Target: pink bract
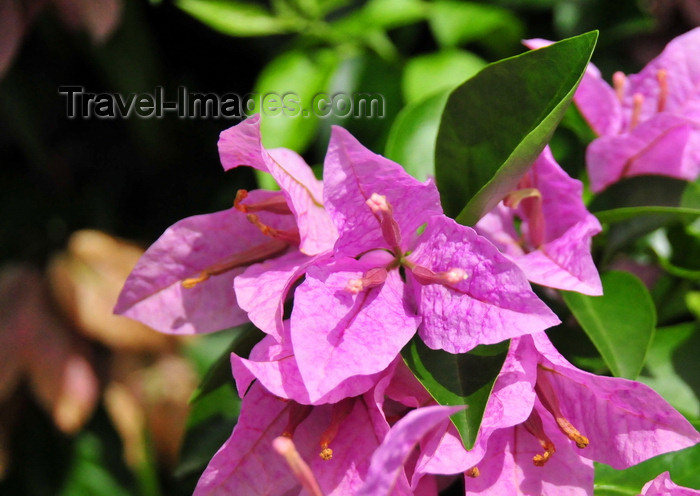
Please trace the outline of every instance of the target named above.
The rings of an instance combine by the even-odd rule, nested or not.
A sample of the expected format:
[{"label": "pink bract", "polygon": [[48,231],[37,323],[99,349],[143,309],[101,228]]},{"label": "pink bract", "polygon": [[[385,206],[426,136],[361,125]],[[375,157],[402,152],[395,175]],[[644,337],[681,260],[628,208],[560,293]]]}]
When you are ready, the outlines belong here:
[{"label": "pink bract", "polygon": [[[580,181],[571,178],[555,161],[547,146],[520,182],[519,189],[513,192],[493,210],[485,215],[475,226],[476,230],[491,241],[521,268],[530,281],[545,286],[592,295],[602,295],[602,288],[599,275],[591,255],[591,238],[601,230],[601,225],[595,217],[587,211],[582,200],[583,187]],[[516,232],[514,225],[515,216],[520,220],[520,233]]]}]

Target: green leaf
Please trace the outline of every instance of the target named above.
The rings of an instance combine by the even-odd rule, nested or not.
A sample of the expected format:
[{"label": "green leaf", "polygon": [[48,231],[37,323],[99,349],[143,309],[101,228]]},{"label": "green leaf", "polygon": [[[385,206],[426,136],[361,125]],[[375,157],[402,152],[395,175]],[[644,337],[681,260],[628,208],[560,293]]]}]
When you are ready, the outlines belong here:
[{"label": "green leaf", "polygon": [[275,17],[266,9],[258,4],[224,0],[177,0],[176,5],[185,12],[214,29],[224,34],[243,37],[254,36],[264,36],[295,31],[294,20]]},{"label": "green leaf", "polygon": [[375,27],[379,27],[385,29],[390,29],[414,23],[424,19],[427,11],[427,5],[423,2],[419,0],[369,0],[358,12],[362,21]]},{"label": "green leaf", "polygon": [[405,101],[409,104],[423,100],[427,97],[447,89],[453,89],[461,83],[474,75],[480,70],[487,65],[483,59],[470,52],[459,50],[445,50],[415,57],[406,64],[402,80],[402,89]]},{"label": "green leaf", "polygon": [[615,376],[635,379],[640,373],[653,336],[656,323],[656,314],[654,305],[650,295],[641,281],[630,273],[610,271],[602,275],[604,296],[589,296],[571,292],[561,291],[566,303]]},{"label": "green leaf", "polygon": [[228,347],[224,349],[217,359],[206,372],[202,380],[189,399],[189,403],[193,404],[223,385],[231,383],[231,367],[230,354],[234,353],[242,357],[247,358],[251,350],[265,335],[251,324],[238,329]]},{"label": "green leaf", "polygon": [[466,449],[472,449],[481,423],[486,405],[496,379],[502,367],[507,353],[508,341],[494,345],[481,345],[468,353],[460,354],[453,354],[440,350],[431,350],[418,338],[413,338],[402,351],[402,357],[415,376],[439,404],[448,406],[465,405],[469,407],[451,416],[451,420],[457,429]]},{"label": "green leaf", "polygon": [[[127,496],[132,493],[133,488],[124,487],[123,483],[117,476],[118,472],[113,465],[108,459],[108,451],[117,447],[110,446],[107,439],[100,437],[97,433],[86,431],[77,436],[71,467],[65,475],[65,483],[59,496],[87,496],[97,494],[108,496]],[[156,488],[155,494],[159,494]]]},{"label": "green leaf", "polygon": [[700,291],[690,291],[686,294],[685,298],[688,309],[695,317],[700,322]]},{"label": "green leaf", "polygon": [[688,184],[684,190],[682,194],[680,203],[681,207],[691,208],[695,209],[700,210],[700,176],[695,181]]},{"label": "green leaf", "polygon": [[673,223],[666,228],[667,241],[669,242],[670,253],[664,253],[663,245],[658,247],[654,247],[657,252],[661,266],[667,271],[675,276],[691,280],[700,281],[700,224],[682,225],[678,223]]},{"label": "green leaf", "polygon": [[[255,100],[254,113],[261,113],[261,133],[265,147],[285,147],[302,153],[313,138],[319,125],[319,118],[314,107],[314,100],[317,95],[327,90],[331,78],[339,63],[338,55],[335,51],[327,49],[312,51],[288,51],[277,57],[264,68],[255,86]],[[274,95],[283,100],[281,105],[275,100]]]},{"label": "green leaf", "polygon": [[616,470],[604,464],[595,463],[595,479],[594,492],[595,496],[635,496],[639,495],[643,486],[662,472],[669,471],[673,482],[679,485],[696,489],[700,489],[700,465],[700,444],[688,448],[655,457],[632,467],[622,470]]},{"label": "green leaf", "polygon": [[233,428],[237,422],[241,406],[241,401],[234,388],[230,386],[220,388],[192,406],[187,422],[187,428],[184,436],[179,463],[173,474],[179,479],[193,478],[193,487],[206,466],[216,452],[231,434]]},{"label": "green leaf", "polygon": [[597,37],[597,32],[591,32],[491,64],[453,91],[448,100],[437,137],[435,161],[438,185],[446,213],[462,224],[472,225],[513,189],[545,146],[565,112],[590,59]]},{"label": "green leaf", "polygon": [[690,360],[683,361],[682,347],[695,348],[691,338],[700,336],[698,332],[699,328],[696,323],[689,322],[672,326],[657,329],[646,359],[645,369],[639,380],[653,388],[660,394],[675,408],[688,417],[700,419],[700,401],[694,390],[680,374],[697,376],[700,365],[691,355]]},{"label": "green leaf", "polygon": [[683,220],[690,220],[700,216],[700,209],[679,207],[655,206],[643,206],[639,207],[625,207],[595,212],[595,215],[601,223],[615,223],[620,222],[641,216],[658,216],[659,219],[668,220],[676,218]]},{"label": "green leaf", "polygon": [[496,6],[479,3],[446,0],[434,2],[429,15],[429,22],[432,32],[440,45],[446,47],[454,47],[470,42],[477,41],[499,53],[504,53],[513,46],[517,46],[522,38],[524,30],[521,21],[510,11]]},{"label": "green leaf", "polygon": [[384,155],[402,165],[407,172],[422,181],[435,175],[434,159],[435,143],[441,116],[450,91],[443,91],[425,100],[406,106],[397,117],[391,128]]}]

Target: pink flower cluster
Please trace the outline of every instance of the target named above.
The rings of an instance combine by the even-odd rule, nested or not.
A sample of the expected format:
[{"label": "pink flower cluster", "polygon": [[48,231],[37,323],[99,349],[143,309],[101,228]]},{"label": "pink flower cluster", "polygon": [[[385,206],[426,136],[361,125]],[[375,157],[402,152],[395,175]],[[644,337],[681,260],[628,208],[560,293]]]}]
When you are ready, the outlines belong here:
[{"label": "pink flower cluster", "polygon": [[[246,165],[273,175],[280,191],[240,191],[231,210],[187,218],[170,227],[143,256],[126,283],[115,310],[164,332],[179,334],[205,333],[251,321],[266,334],[247,357],[231,356],[233,374],[243,402],[238,425],[203,473],[195,494],[278,495],[436,495],[443,483],[462,476],[466,494],[592,495],[594,460],[622,469],[661,453],[681,449],[700,442],[700,434],[653,390],[635,381],[592,375],[573,366],[556,351],[544,331],[560,321],[530,288],[531,283],[593,295],[603,294],[599,276],[590,254],[590,239],[602,228],[581,202],[582,183],[567,176],[546,148],[514,191],[472,229],[444,216],[435,184],[412,179],[399,165],[366,149],[342,128],[333,129],[321,182],[299,155],[287,149],[264,149],[257,116],[223,132],[218,145],[224,170]],[[456,408],[438,405],[403,362],[400,353],[410,339],[421,339],[428,347],[456,354],[510,339],[508,354],[489,398],[474,448],[467,451],[449,417]],[[650,495],[674,483],[660,476],[643,490]],[[629,132],[638,133],[646,114],[640,109],[638,128],[625,120]],[[669,88],[663,112],[677,107]],[[630,77],[629,89],[639,84]]]}]

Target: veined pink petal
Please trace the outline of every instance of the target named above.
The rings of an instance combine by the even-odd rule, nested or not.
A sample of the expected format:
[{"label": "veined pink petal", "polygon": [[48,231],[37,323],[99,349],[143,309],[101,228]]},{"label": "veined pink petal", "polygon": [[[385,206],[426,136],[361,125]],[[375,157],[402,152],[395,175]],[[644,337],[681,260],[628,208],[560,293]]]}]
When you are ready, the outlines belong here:
[{"label": "veined pink petal", "polygon": [[348,131],[334,126],[324,165],[324,196],[326,205],[340,235],[335,249],[344,254],[354,256],[367,249],[390,248],[383,237],[379,222],[366,203],[374,193],[384,196],[393,209],[393,215],[400,228],[404,241],[410,240],[430,215],[442,213],[438,192],[432,180],[421,183],[412,177],[399,165],[366,149]]},{"label": "veined pink petal", "polygon": [[494,209],[484,215],[477,223],[474,228],[477,233],[485,237],[490,241],[505,255],[514,259],[523,255],[524,251],[519,242],[519,235],[514,226],[515,214],[515,210],[505,206],[501,201]]},{"label": "veined pink petal", "polygon": [[474,447],[467,452],[456,429],[450,422],[445,431],[438,432],[426,439],[416,466],[414,479],[423,474],[458,474],[478,465],[485,454],[490,436],[498,430],[515,426],[525,421],[529,416],[534,406],[535,396],[536,357],[529,348],[521,345],[519,340],[512,340],[511,344],[506,358],[487,403]]},{"label": "veined pink petal", "polygon": [[240,308],[246,311],[251,322],[264,332],[273,336],[278,341],[282,341],[283,327],[282,319],[284,303],[290,288],[302,275],[307,265],[316,260],[297,251],[293,251],[279,257],[250,266],[233,281],[237,301]]},{"label": "veined pink petal", "polygon": [[688,103],[695,101],[700,97],[700,63],[697,54],[700,49],[700,28],[696,28],[675,38],[665,47],[663,51],[637,74],[629,75],[626,105],[631,106],[630,102],[632,94],[637,93],[644,95],[646,103],[640,119],[644,120],[655,113],[660,90],[660,86],[658,82],[658,73],[661,69],[666,71],[666,83],[668,88],[665,100],[664,111],[678,114],[684,114]]},{"label": "veined pink petal", "polygon": [[[272,447],[272,441],[284,431],[288,421],[288,410],[290,402],[279,399],[268,393],[260,384],[253,384],[244,398],[238,423],[229,439],[213,457],[195,489],[194,496],[219,495],[254,496],[300,494],[301,487],[282,457],[276,455]],[[353,402],[352,410],[339,426],[337,434],[331,442],[333,456],[331,460],[324,460],[319,456],[321,439],[331,420],[332,405],[313,407],[308,417],[299,424],[293,434],[293,439],[298,452],[312,470],[325,496],[340,496],[356,493],[367,473],[371,454],[379,444],[368,409],[364,401],[358,399]]]},{"label": "veined pink petal", "polygon": [[[177,334],[190,334],[211,332],[241,324],[247,320],[247,316],[237,305],[233,285],[233,278],[242,272],[245,266],[257,261],[256,256],[265,258],[281,253],[285,247],[271,238],[263,235],[259,228],[249,222],[244,214],[234,209],[190,217],[182,220],[172,226],[150,247],[139,261],[127,280],[116,305],[115,312],[138,320],[162,332]],[[208,269],[229,263],[247,253],[240,268],[236,267],[197,283],[187,288],[183,287],[183,280],[197,277]],[[295,227],[292,216],[260,212],[259,218],[268,225],[278,229],[289,229]],[[256,201],[264,199],[271,192],[253,191],[249,196]],[[261,247],[268,247],[276,253],[268,253]]]},{"label": "veined pink petal", "polygon": [[586,159],[592,190],[598,192],[625,177],[647,174],[660,174],[681,179],[692,180],[700,173],[700,163],[691,159],[692,149],[687,149],[686,145],[693,134],[691,124],[683,117],[665,113],[641,123],[627,134],[603,136],[590,144],[586,153]]},{"label": "veined pink petal", "polygon": [[404,296],[405,287],[397,270],[391,270],[382,285],[352,295],[346,288],[350,280],[361,277],[369,267],[361,262],[348,258],[330,263],[319,264],[308,268],[305,281],[295,290],[295,303],[291,318],[291,338],[298,366],[313,403],[349,377],[370,375],[384,370],[396,357],[402,348],[414,334],[420,320],[407,306]]},{"label": "veined pink petal", "polygon": [[254,383],[244,398],[240,417],[232,435],[213,457],[201,477],[194,492],[195,496],[239,494],[245,496],[272,494],[284,494],[298,487],[298,483],[284,460],[272,451],[272,440],[283,433],[287,422],[287,411],[288,403],[267,393],[263,387]]},{"label": "veined pink petal", "polygon": [[431,430],[463,407],[450,407],[436,405],[413,410],[393,426],[379,448],[373,455],[366,481],[355,496],[391,496],[395,494],[394,487],[405,462],[415,445]]},{"label": "veined pink petal", "polygon": [[641,496],[700,496],[700,490],[698,490],[680,486],[672,482],[669,472],[667,471],[658,475],[656,478],[649,482],[643,487]]},{"label": "veined pink petal", "polygon": [[[593,295],[602,295],[602,284],[590,252],[590,239],[602,229],[598,220],[586,210],[582,200],[582,183],[573,179],[555,162],[550,150],[547,146],[523,179],[528,188],[532,188],[540,195],[537,199],[540,210],[532,214],[521,205],[517,209],[507,207],[502,203],[476,224],[476,230],[495,243],[497,247],[521,268],[529,281],[546,286]],[[533,221],[538,221],[540,227],[544,226],[540,245],[533,246],[531,231]],[[515,232],[512,218],[517,215],[522,221],[520,228],[522,235]],[[531,219],[534,214],[541,215],[541,219]]]},{"label": "veined pink petal", "polygon": [[532,291],[523,273],[493,245],[470,228],[456,224],[453,220],[443,216],[434,216],[429,219],[425,232],[421,236],[415,250],[409,257],[411,261],[435,272],[447,271],[454,268],[464,269],[467,279],[450,286],[439,284],[422,285],[416,282],[411,274],[407,274],[416,293],[418,313],[424,318],[418,332],[426,344],[433,349],[440,348],[453,353],[466,352],[480,344],[493,344],[517,336],[541,331],[559,323],[559,319]]},{"label": "veined pink petal", "polygon": [[434,401],[423,385],[418,380],[402,359],[397,359],[396,367],[392,375],[391,379],[384,392],[387,397],[404,405],[415,408],[426,406]]},{"label": "veined pink petal", "polygon": [[556,350],[545,335],[535,335],[530,338],[541,355],[538,374],[544,373],[555,391],[563,414],[590,442],[587,447],[579,451],[580,456],[605,463],[617,469],[625,468],[660,454],[685,448],[700,442],[700,435],[686,419],[649,387],[641,383],[618,378],[599,376],[577,369],[566,361]]},{"label": "veined pink petal", "polygon": [[541,415],[545,430],[558,449],[542,467],[534,466],[533,457],[543,452],[542,447],[536,439],[521,426],[500,430],[491,435],[488,441],[487,453],[477,466],[480,474],[476,477],[465,476],[466,495],[494,495],[498,494],[518,496],[593,496],[593,463],[578,456],[569,445],[569,441],[559,432],[551,419],[546,414]]},{"label": "veined pink petal", "polygon": [[300,155],[293,151],[283,148],[267,150],[262,146],[260,131],[260,116],[256,115],[222,132],[218,143],[221,162],[225,171],[239,166],[246,165],[271,174],[279,185],[288,203],[296,218],[301,238],[300,250],[307,255],[315,255],[331,249],[338,233],[323,206],[323,184],[315,178],[313,172]]},{"label": "veined pink petal", "polygon": [[546,244],[539,249],[514,259],[530,281],[542,285],[595,296],[602,294],[602,286],[598,271],[591,257],[590,248],[590,238],[601,231],[601,226],[595,217],[589,214],[585,219],[572,226],[564,235]]},{"label": "veined pink petal", "polygon": [[383,372],[366,376],[354,376],[343,381],[318,400],[312,402],[302,379],[291,345],[288,340],[283,344],[279,343],[271,336],[267,336],[251,350],[250,359],[244,359],[234,354],[231,355],[232,369],[235,377],[239,395],[243,395],[254,379],[258,379],[264,387],[273,394],[282,398],[290,399],[302,404],[317,404],[334,403],[346,398],[361,395],[373,387]]}]

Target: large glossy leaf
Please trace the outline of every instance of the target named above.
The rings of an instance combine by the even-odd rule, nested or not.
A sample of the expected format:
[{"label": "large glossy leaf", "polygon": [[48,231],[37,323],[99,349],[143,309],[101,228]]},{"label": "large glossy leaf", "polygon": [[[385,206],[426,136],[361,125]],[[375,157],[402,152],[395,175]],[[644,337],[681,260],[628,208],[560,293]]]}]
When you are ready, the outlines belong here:
[{"label": "large glossy leaf", "polygon": [[545,146],[565,112],[590,59],[597,37],[597,32],[591,32],[492,64],[454,90],[450,96],[443,114],[437,139],[435,160],[438,185],[446,212],[460,223],[471,225],[492,208],[507,194],[516,188],[518,182]]},{"label": "large glossy leaf", "polygon": [[489,396],[506,357],[508,342],[491,345],[482,345],[465,354],[453,354],[440,350],[431,350],[419,338],[413,338],[402,352],[402,357],[417,378],[439,404],[448,406],[467,405],[466,409],[454,414],[450,418],[460,434],[465,448],[469,450],[473,447]]},{"label": "large glossy leaf", "polygon": [[438,131],[441,116],[450,91],[443,91],[417,103],[409,105],[403,109],[394,122],[390,131],[385,152],[387,157],[402,165],[407,172],[421,181],[425,181],[429,177],[434,177],[435,173],[434,161],[435,141]]},{"label": "large glossy leaf", "polygon": [[263,36],[293,31],[295,26],[293,20],[275,17],[261,5],[251,3],[226,0],[177,0],[176,4],[181,9],[217,31],[233,36]]},{"label": "large glossy leaf", "polygon": [[635,496],[639,495],[643,486],[662,472],[669,471],[673,482],[679,485],[700,490],[700,444],[691,447],[683,450],[661,455],[624,470],[616,470],[606,465],[596,463],[595,474],[595,496]]},{"label": "large glossy leaf", "polygon": [[656,314],[653,302],[646,288],[640,280],[630,273],[613,271],[603,274],[602,279],[604,295],[595,297],[572,292],[562,292],[564,300],[615,376],[635,379],[640,373],[653,336],[656,323]]}]

